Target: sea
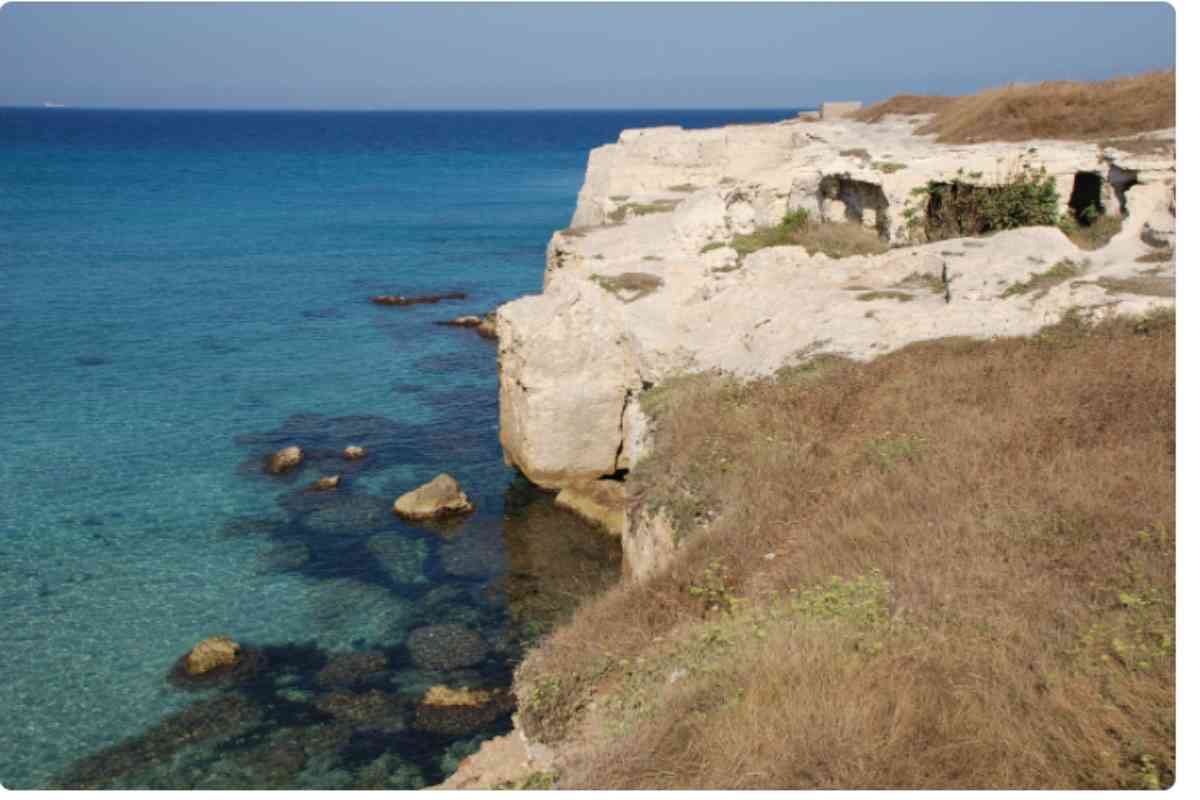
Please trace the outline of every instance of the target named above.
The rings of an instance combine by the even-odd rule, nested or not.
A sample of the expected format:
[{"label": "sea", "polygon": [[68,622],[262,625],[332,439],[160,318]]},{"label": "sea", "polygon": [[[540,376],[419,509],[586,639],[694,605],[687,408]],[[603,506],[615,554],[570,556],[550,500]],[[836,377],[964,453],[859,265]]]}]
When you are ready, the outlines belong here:
[{"label": "sea", "polygon": [[[440,782],[487,738],[511,729],[511,672],[529,646],[620,574],[620,545],[566,512],[505,464],[499,447],[495,344],[469,330],[433,324],[540,291],[547,239],[570,220],[590,149],[615,140],[622,129],[666,125],[694,128],[785,119],[799,109],[494,112],[299,112],[10,109],[0,109],[0,777],[6,788],[418,788]],[[394,498],[442,473],[454,475],[478,508],[466,518],[421,526],[390,513]],[[238,668],[190,680],[180,660],[198,641],[228,635],[240,646]],[[464,292],[467,299],[404,307],[375,306],[372,295]],[[302,466],[280,477],[263,470],[269,453],[294,443],[308,454]],[[436,704],[431,688],[472,691],[471,704]],[[343,476],[336,491],[314,492],[311,482],[331,473]],[[349,444],[366,447],[367,457],[351,463],[340,456]]]}]

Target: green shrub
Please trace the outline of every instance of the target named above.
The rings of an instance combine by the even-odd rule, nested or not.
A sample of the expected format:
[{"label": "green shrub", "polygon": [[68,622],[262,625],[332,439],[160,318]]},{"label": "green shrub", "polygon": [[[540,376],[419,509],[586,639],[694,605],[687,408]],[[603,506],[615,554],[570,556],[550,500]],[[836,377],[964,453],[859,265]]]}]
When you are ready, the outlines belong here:
[{"label": "green shrub", "polygon": [[989,233],[996,231],[1035,225],[1054,225],[1058,223],[1058,197],[1054,180],[1043,167],[1035,171],[1024,168],[1011,175],[1007,183],[993,186],[978,185],[957,179],[947,182],[930,182],[920,189],[928,196],[923,223],[928,241]]}]

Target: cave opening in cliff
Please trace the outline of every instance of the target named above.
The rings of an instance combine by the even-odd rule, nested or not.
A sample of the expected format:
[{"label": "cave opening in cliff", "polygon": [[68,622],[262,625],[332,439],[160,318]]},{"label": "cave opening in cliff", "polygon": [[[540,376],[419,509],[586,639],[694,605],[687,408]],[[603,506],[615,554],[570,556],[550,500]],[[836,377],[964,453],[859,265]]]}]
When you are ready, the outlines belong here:
[{"label": "cave opening in cliff", "polygon": [[1103,179],[1098,173],[1081,171],[1075,174],[1072,190],[1068,203],[1069,208],[1074,219],[1082,226],[1089,226],[1105,213],[1106,209],[1103,200]]}]

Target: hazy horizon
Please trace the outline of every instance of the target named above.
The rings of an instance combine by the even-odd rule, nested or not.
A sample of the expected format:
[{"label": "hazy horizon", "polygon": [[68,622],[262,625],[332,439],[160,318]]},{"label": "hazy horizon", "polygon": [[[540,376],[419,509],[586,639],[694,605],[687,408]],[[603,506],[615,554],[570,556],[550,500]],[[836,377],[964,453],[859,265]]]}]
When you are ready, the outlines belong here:
[{"label": "hazy horizon", "polygon": [[1166,3],[793,3],[463,4],[63,3],[9,2],[0,9],[0,107],[38,107],[48,102],[86,109],[280,111],[543,111],[814,108],[823,100],[856,99],[869,103],[897,93],[961,94],[1008,83],[1063,79],[1096,80],[1175,67],[1175,9]]}]

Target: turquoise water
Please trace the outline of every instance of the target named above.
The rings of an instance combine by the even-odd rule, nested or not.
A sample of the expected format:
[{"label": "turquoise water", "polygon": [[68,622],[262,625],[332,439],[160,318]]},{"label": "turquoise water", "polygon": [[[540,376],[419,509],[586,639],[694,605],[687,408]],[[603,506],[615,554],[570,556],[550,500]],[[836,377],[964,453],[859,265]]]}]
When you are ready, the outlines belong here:
[{"label": "turquoise water", "polygon": [[[468,330],[433,326],[434,321],[489,308],[540,287],[545,244],[553,230],[568,225],[590,148],[614,139],[622,128],[659,124],[708,125],[783,118],[788,112],[399,113],[391,114],[142,112],[0,110],[0,607],[0,710],[0,781],[12,789],[52,785],[79,759],[124,742],[127,771],[102,785],[414,786],[435,781],[507,718],[451,734],[428,735],[412,722],[412,701],[434,682],[502,686],[533,623],[512,611],[512,537],[550,536],[586,575],[616,575],[611,547],[571,517],[557,513],[504,466],[497,443],[495,347]],[[166,681],[173,663],[197,641],[219,633],[272,652],[268,678],[190,692]],[[355,697],[396,698],[405,733],[381,732],[381,715],[314,712],[328,695],[312,681],[321,664],[353,652],[381,653],[388,666],[355,689]],[[408,526],[386,512],[391,499],[442,471],[454,474],[480,509],[454,530]],[[414,662],[407,640],[414,628],[452,622],[486,642],[487,657],[443,674]],[[235,701],[246,712],[201,748],[161,745],[165,717]],[[294,442],[315,455],[359,443],[371,452],[361,465],[311,458],[298,476],[264,476],[261,457]],[[231,755],[316,730],[329,735],[265,777]],[[407,308],[374,307],[371,294],[466,291],[468,300]],[[305,483],[337,470],[346,476],[336,494],[303,494]]]}]

